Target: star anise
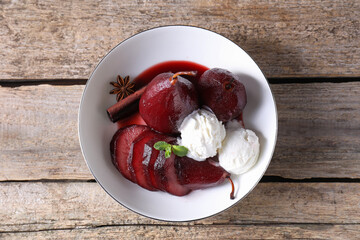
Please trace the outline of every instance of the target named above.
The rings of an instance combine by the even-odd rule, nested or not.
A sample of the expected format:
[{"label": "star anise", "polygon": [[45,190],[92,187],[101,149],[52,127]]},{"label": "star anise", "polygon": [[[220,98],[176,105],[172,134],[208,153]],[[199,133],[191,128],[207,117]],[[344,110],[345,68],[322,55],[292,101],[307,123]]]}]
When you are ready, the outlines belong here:
[{"label": "star anise", "polygon": [[116,98],[118,102],[119,101],[134,93],[134,88],[135,84],[131,82],[130,81],[129,75],[124,78],[122,78],[119,74],[117,77],[117,81],[115,82],[110,82],[111,85],[116,87],[109,92],[111,94],[116,94],[117,96]]}]

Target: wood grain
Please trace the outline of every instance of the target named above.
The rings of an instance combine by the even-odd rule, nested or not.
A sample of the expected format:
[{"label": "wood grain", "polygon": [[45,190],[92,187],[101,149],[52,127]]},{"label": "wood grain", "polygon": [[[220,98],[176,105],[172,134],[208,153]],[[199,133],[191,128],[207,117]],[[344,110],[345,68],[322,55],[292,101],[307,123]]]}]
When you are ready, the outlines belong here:
[{"label": "wood grain", "polygon": [[53,230],[87,228],[96,228],[104,226],[118,226],[122,228],[128,226],[152,225],[153,227],[169,225],[177,227],[184,226],[194,226],[239,225],[243,225],[300,224],[325,224],[329,225],[344,224],[360,224],[360,210],[359,206],[360,192],[360,185],[356,183],[261,183],[244,199],[233,207],[215,216],[203,220],[180,223],[173,223],[154,220],[138,215],[123,207],[106,194],[96,182],[25,182],[19,183],[11,182],[9,183],[0,183],[0,220],[0,232],[12,232]]},{"label": "wood grain", "polygon": [[360,142],[360,82],[353,83],[333,83],[291,84],[272,85],[278,110],[279,122],[279,127],[278,140],[273,159],[267,172],[268,175],[275,175],[284,177],[295,178],[327,177],[330,178],[360,178],[360,167],[358,163],[360,159],[360,154],[359,150]]},{"label": "wood grain", "polygon": [[[336,83],[284,84],[271,86],[274,93],[278,109],[279,119],[279,129],[278,140],[273,159],[266,174],[290,178],[360,178],[360,167],[358,163],[360,156],[359,148],[360,144],[360,81],[350,83]],[[77,114],[80,99],[84,86],[63,86],[40,85],[36,86],[25,86],[13,88],[0,87],[0,170],[0,181],[52,179],[79,179],[86,180],[93,179],[82,157],[77,136]]]},{"label": "wood grain", "polygon": [[89,0],[79,1],[22,0],[18,1],[2,0],[0,6],[0,78],[7,81],[19,81],[35,79],[87,79],[94,68],[103,56],[120,42],[134,34],[157,26],[177,24],[199,26],[221,34],[238,44],[254,58],[267,77],[349,76],[360,76],[360,49],[360,4],[358,0],[335,1],[330,0],[309,2],[293,0],[280,2],[267,0],[245,1],[226,0],[216,1],[177,0],[168,2],[163,0],[149,1],[93,1]]},{"label": "wood grain", "polygon": [[[200,0],[110,1],[81,0],[60,1],[40,0],[0,0],[0,224],[0,239],[267,239],[357,239],[360,234],[360,167],[358,163],[360,159],[360,81],[348,82],[342,77],[350,77],[354,80],[360,76],[360,2],[356,0],[335,1],[329,0],[319,1],[291,0],[282,2],[269,0],[239,1],[233,0],[206,1]],[[77,134],[78,109],[84,85],[68,85],[74,83],[83,84],[102,57],[120,42],[137,33],[153,27],[176,24],[198,26],[220,33],[240,46],[253,57],[265,74],[275,82],[285,77],[294,77],[301,81],[308,82],[316,79],[307,77],[337,77],[338,83],[276,84],[271,85],[276,100],[279,117],[278,142],[266,176],[278,176],[286,179],[282,182],[262,182],[244,199],[233,207],[215,216],[203,220],[180,223],[157,221],[134,213],[117,203],[95,182],[82,157]],[[316,182],[320,178],[332,178],[330,182]],[[35,84],[52,82],[63,85]],[[291,180],[308,178],[312,181]]]},{"label": "wood grain", "polygon": [[77,134],[77,116],[81,96],[84,86],[58,86],[42,85],[40,86],[27,86],[16,88],[0,88],[1,103],[0,104],[0,158],[1,180],[20,180],[43,179],[93,179],[82,157]]},{"label": "wood grain", "polygon": [[320,225],[305,224],[283,225],[246,225],[206,226],[122,226],[106,226],[98,228],[64,230],[54,230],[35,232],[28,232],[0,233],[0,238],[5,240],[10,239],[14,239],[18,240],[25,239],[98,239],[167,239],[173,240],[176,239],[180,240],[185,239],[202,239],[206,240],[211,239],[285,239],[311,239],[315,240],[332,239],[357,239],[360,234],[360,227],[358,224],[354,225]]}]

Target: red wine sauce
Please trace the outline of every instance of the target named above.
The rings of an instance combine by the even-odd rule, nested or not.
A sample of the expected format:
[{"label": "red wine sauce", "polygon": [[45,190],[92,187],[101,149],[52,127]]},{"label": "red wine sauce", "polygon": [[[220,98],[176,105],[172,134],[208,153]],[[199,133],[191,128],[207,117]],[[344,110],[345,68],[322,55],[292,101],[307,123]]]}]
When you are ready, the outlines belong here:
[{"label": "red wine sauce", "polygon": [[197,71],[197,76],[195,77],[183,76],[193,82],[194,81],[200,78],[200,77],[208,68],[202,65],[193,62],[187,61],[167,61],[155,65],[147,69],[134,79],[134,83],[136,84],[137,88],[139,88],[147,84],[156,76],[161,73],[168,72],[172,72],[174,73],[184,71]]}]

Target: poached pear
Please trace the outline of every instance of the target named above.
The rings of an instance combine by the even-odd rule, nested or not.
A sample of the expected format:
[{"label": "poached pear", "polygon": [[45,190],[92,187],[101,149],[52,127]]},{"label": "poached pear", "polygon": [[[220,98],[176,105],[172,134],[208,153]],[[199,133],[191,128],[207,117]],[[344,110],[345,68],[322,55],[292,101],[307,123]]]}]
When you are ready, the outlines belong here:
[{"label": "poached pear", "polygon": [[227,70],[219,68],[214,68],[208,70],[203,73],[197,83],[197,89],[200,95],[200,98],[203,104],[209,107],[214,113],[220,121],[225,122],[229,121],[236,118],[240,116],[247,102],[247,98],[246,91],[244,86],[241,82],[240,78],[236,75]]},{"label": "poached pear", "polygon": [[200,162],[187,157],[181,157],[177,156],[173,153],[167,158],[162,150],[156,150],[153,146],[156,141],[165,141],[172,144],[176,142],[176,138],[163,134],[154,131],[145,126],[137,125],[131,125],[121,129],[115,134],[111,143],[111,151],[119,171],[124,177],[146,189],[153,191],[159,190],[164,191],[177,196],[183,196],[188,194],[193,190],[202,189],[215,186],[220,184],[226,179],[230,179],[230,174],[215,162],[213,158]]},{"label": "poached pear", "polygon": [[162,73],[158,75],[149,83],[140,99],[139,106],[139,113],[149,127],[162,133],[170,134],[174,134],[178,133],[178,129],[184,118],[195,110],[199,108],[197,93],[194,84],[180,75],[188,75],[192,76],[196,75],[196,72],[180,72],[175,74],[170,72],[166,73]]}]

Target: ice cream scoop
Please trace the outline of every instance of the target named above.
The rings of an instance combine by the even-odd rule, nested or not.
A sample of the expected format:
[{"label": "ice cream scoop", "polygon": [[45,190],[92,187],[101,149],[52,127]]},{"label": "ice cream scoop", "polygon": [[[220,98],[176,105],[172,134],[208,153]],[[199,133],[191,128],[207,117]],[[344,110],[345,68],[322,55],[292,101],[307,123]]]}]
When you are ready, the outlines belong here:
[{"label": "ice cream scoop", "polygon": [[225,128],[221,121],[218,120],[214,113],[204,109],[198,109],[193,112],[184,119],[179,129],[181,135],[181,139],[179,139],[179,145],[185,146],[189,150],[187,156],[196,160],[201,161],[205,160],[207,158],[215,156],[217,153],[217,151],[221,146],[226,133]]},{"label": "ice cream scoop", "polygon": [[247,171],[254,166],[257,161],[259,155],[260,149],[259,139],[253,131],[243,128],[237,120],[229,121],[226,127],[226,136],[219,151],[219,161],[220,165],[227,171],[233,174],[241,174]]}]

